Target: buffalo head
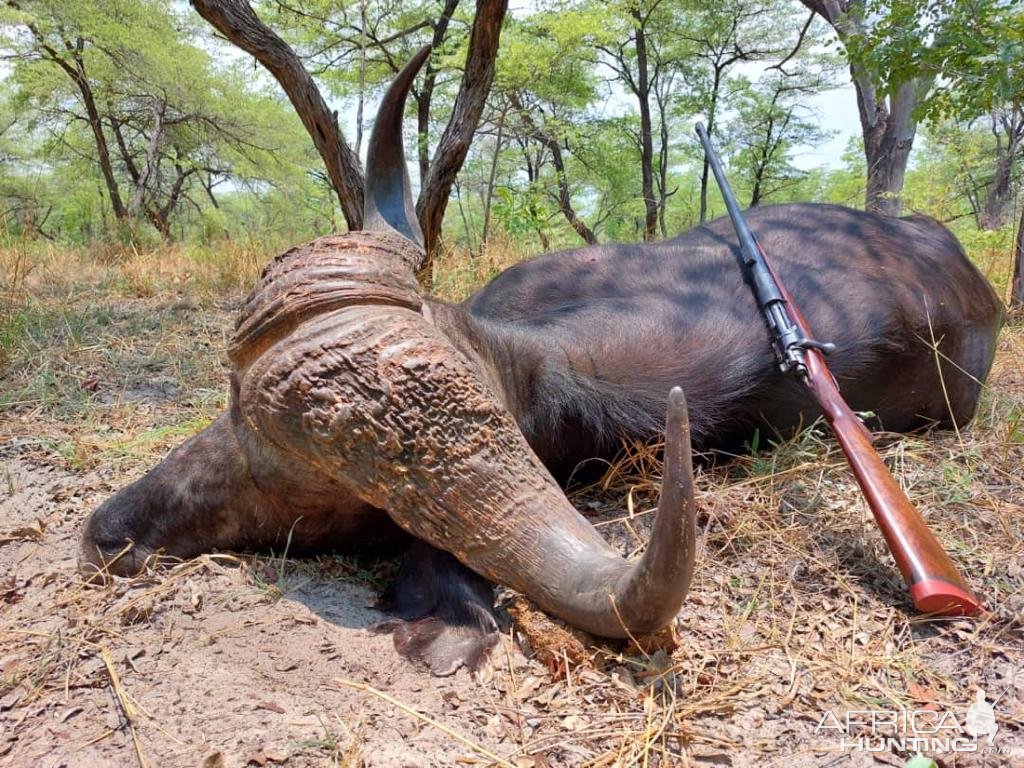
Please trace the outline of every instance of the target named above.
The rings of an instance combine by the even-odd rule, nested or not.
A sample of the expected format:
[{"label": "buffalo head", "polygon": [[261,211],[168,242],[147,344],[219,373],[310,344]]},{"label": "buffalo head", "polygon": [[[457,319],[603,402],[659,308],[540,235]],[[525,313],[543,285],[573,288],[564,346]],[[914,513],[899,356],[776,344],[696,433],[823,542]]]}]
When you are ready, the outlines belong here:
[{"label": "buffalo head", "polygon": [[308,526],[302,536],[314,547],[318,532],[392,530],[388,518],[407,533],[451,554],[478,574],[521,591],[546,610],[585,630],[611,638],[657,630],[672,621],[685,597],[693,572],[695,528],[689,429],[684,394],[677,388],[669,394],[664,481],[650,544],[640,561],[627,563],[574,508],[527,443],[508,409],[498,378],[484,360],[437,328],[413,277],[424,256],[400,135],[406,93],[430,49],[425,48],[398,74],[382,101],[368,149],[364,231],[323,238],[286,252],[268,266],[242,312],[230,356],[233,364],[231,410],[208,430],[172,453],[164,463],[105,503],[88,521],[83,542],[84,559],[100,567],[134,541],[138,554],[122,555],[120,571],[133,570],[150,551],[186,555],[211,547],[257,546],[292,526]]}]

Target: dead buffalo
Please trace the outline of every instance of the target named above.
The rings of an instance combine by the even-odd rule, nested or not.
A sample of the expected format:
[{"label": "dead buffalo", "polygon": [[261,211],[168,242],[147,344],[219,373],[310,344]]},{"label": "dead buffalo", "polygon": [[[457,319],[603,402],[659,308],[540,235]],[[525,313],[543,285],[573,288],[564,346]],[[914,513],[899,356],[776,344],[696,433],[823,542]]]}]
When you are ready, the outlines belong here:
[{"label": "dead buffalo", "polygon": [[[490,580],[515,588],[555,615],[594,633],[611,637],[660,629],[676,615],[692,577],[695,525],[689,447],[738,446],[758,427],[786,431],[813,417],[796,384],[778,374],[757,309],[738,268],[736,240],[728,219],[713,222],[665,243],[587,248],[533,259],[511,268],[461,305],[423,297],[413,276],[424,255],[401,147],[401,118],[407,91],[427,52],[422,52],[398,76],[382,102],[368,151],[365,231],[321,238],[285,252],[267,267],[241,314],[230,356],[233,365],[229,411],[91,514],[84,531],[82,553],[86,562],[116,574],[134,573],[155,553],[184,558],[215,549],[280,549],[289,535],[293,552],[352,550],[411,534],[415,541],[385,602],[400,618],[387,623],[401,652],[425,660],[439,674],[479,662],[496,639]],[[928,218],[889,219],[835,206],[788,205],[751,210],[748,219],[820,338],[837,343],[830,364],[853,408],[872,411],[887,430],[909,430],[928,423],[962,424],[970,418],[992,359],[1002,312],[999,300],[947,230]],[[612,454],[621,436],[648,438],[660,432],[667,408],[667,447],[662,496],[647,553],[633,565],[624,561],[571,506],[554,479],[584,459]]]}]

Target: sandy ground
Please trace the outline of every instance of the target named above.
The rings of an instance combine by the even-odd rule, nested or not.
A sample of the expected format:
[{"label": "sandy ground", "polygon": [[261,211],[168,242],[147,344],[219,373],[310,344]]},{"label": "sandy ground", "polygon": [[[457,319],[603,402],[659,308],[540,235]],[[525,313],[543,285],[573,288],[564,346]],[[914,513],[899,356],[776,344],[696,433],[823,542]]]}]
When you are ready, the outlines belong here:
[{"label": "sandy ground", "polygon": [[[560,682],[541,663],[524,658],[517,643],[507,639],[495,654],[490,679],[472,680],[464,671],[442,680],[414,668],[394,654],[389,638],[366,631],[381,615],[369,608],[375,594],[353,562],[330,558],[307,562],[205,557],[150,576],[99,588],[82,585],[75,573],[77,539],[83,515],[111,489],[100,473],[73,474],[18,456],[16,448],[5,453],[2,474],[8,493],[0,508],[7,534],[0,555],[0,598],[6,637],[22,638],[14,647],[4,647],[0,664],[5,685],[0,703],[0,764],[14,766],[183,766],[310,765],[423,766],[494,764],[498,757],[516,766],[616,764],[616,752],[637,757],[636,745],[655,731],[660,717],[677,718],[690,702],[685,669],[658,678],[670,664],[666,659],[626,658],[600,672],[580,667]],[[796,700],[802,690],[810,703],[823,698],[815,677],[829,670],[795,674],[788,661],[758,640],[756,627],[740,627],[749,647],[728,650],[688,642],[686,624],[716,621],[714,610],[699,620],[700,594],[683,617],[683,645],[674,655],[686,668],[712,665],[703,675],[734,677],[744,660],[755,656],[756,681],[745,679],[697,705],[677,740],[651,740],[651,765],[903,765],[891,755],[830,754],[830,739],[813,737],[819,714]],[[1017,722],[1005,725],[997,744],[1013,753],[976,761],[962,757],[954,765],[1024,765],[1020,720],[1021,679],[1013,695]],[[971,667],[976,648],[968,645],[939,660],[951,675]],[[1009,684],[1015,659],[1008,655],[986,671]],[[351,685],[368,685],[402,702],[389,701]],[[934,634],[912,629],[913,641],[928,644]],[[406,712],[408,706],[436,721],[436,726]],[[973,629],[965,621],[957,632],[969,639]]]},{"label": "sandy ground", "polygon": [[[388,638],[365,629],[383,616],[369,607],[375,595],[349,561],[328,558],[313,562],[205,557],[153,575],[100,588],[83,585],[75,574],[77,543],[82,517],[111,487],[96,471],[80,476],[17,457],[17,448],[6,452],[3,473],[8,495],[0,507],[0,518],[9,527],[0,556],[5,624],[23,642],[0,660],[5,680],[24,678],[0,700],[0,764],[16,766],[109,766],[134,764],[168,766],[321,765],[412,766],[493,763],[488,753],[517,765],[578,765],[594,757],[593,739],[603,732],[630,738],[643,731],[643,706],[631,714],[605,710],[586,687],[606,682],[603,674],[583,669],[558,682],[539,661],[526,661],[517,643],[507,639],[494,654],[492,668],[478,680],[461,671],[451,678],[436,678],[397,657]],[[742,765],[727,756],[740,734],[717,733],[713,723],[688,755],[698,763]],[[644,700],[644,691],[624,665],[610,678],[619,692]],[[351,685],[369,685],[402,701],[399,705]],[[440,728],[405,712],[405,706],[427,714]]]},{"label": "sandy ground", "polygon": [[[978,687],[997,697],[995,751],[940,755],[943,766],[1024,766],[1024,444],[1011,421],[1024,399],[1020,330],[1006,337],[980,425],[964,434],[903,438],[884,450],[908,491],[994,610],[978,620],[924,622],[914,615],[885,549],[832,441],[813,435],[697,478],[703,505],[698,575],[679,622],[680,647],[651,653],[591,640],[560,646],[560,630],[511,625],[487,675],[435,678],[397,657],[388,638],[366,630],[382,615],[369,608],[391,565],[326,556],[305,561],[262,556],[209,556],[101,588],[84,584],[75,571],[78,535],[87,512],[215,414],[222,401],[195,393],[216,392],[224,377],[218,346],[229,328],[231,311],[178,306],[162,299],[109,299],[112,308],[86,336],[106,339],[102,348],[53,342],[45,361],[25,355],[0,372],[0,387],[17,394],[0,417],[0,766],[428,766],[486,765],[541,766],[904,766],[910,754],[889,748],[876,754],[842,748],[835,732],[814,731],[828,711],[843,719],[852,710],[949,710],[961,723]],[[626,554],[634,555],[644,540],[657,472],[640,453],[576,502]],[[140,454],[127,454],[139,436],[155,436]],[[631,493],[637,514],[623,517]],[[564,655],[552,661],[546,638]],[[132,337],[131,347],[110,340]]]}]

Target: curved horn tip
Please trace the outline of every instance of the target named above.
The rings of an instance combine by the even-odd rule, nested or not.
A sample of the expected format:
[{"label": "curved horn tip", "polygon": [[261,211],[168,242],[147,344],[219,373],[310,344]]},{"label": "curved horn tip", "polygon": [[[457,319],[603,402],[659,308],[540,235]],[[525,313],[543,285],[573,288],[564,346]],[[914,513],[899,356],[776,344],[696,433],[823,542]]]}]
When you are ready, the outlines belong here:
[{"label": "curved horn tip", "polygon": [[687,416],[687,403],[685,394],[682,388],[678,386],[674,386],[670,391],[668,397],[668,406],[667,411],[670,419],[674,416],[678,418],[680,416],[684,418]]},{"label": "curved horn tip", "polygon": [[428,44],[418,50],[391,82],[380,104],[368,144],[366,167],[366,184],[364,192],[364,216],[363,229],[369,231],[392,230],[423,247],[424,240],[413,202],[408,172],[405,161],[402,137],[402,121],[407,96],[415,77],[432,51],[432,46]]},{"label": "curved horn tip", "polygon": [[411,58],[404,69],[412,68],[413,72],[413,76],[417,73],[432,51],[432,44],[428,43],[421,47]]},{"label": "curved horn tip", "polygon": [[666,451],[676,443],[685,443],[685,448],[689,448],[690,435],[689,429],[688,405],[683,389],[676,385],[669,392],[666,414]]},{"label": "curved horn tip", "polygon": [[695,563],[695,507],[690,436],[686,398],[681,388],[673,386],[668,395],[663,473],[657,509],[646,553],[632,569],[622,573],[614,598],[621,611],[616,616],[620,627],[610,626],[599,634],[610,634],[617,631],[641,633],[654,632],[666,626],[673,620],[684,600],[691,582]]}]

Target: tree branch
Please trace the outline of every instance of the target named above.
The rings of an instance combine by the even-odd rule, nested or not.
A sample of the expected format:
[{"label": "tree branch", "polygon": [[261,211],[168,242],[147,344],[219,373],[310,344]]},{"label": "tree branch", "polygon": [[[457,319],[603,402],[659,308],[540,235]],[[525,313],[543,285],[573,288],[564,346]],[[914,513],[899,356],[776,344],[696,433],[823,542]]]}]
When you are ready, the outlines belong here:
[{"label": "tree branch", "polygon": [[338,196],[344,216],[350,230],[362,228],[362,210],[364,179],[361,163],[343,136],[338,125],[336,113],[330,110],[314,81],[290,46],[263,23],[245,0],[189,0],[197,12],[234,44],[256,58],[275,78],[284,90],[311,137],[324,163],[333,188]]},{"label": "tree branch", "polygon": [[417,213],[424,236],[428,258],[424,266],[424,272],[430,269],[430,256],[437,244],[444,214],[454,181],[466,158],[472,138],[481,117],[495,72],[495,62],[501,29],[509,0],[478,0],[476,13],[471,33],[463,78],[449,121],[437,145],[429,172],[423,181],[417,207]]}]

